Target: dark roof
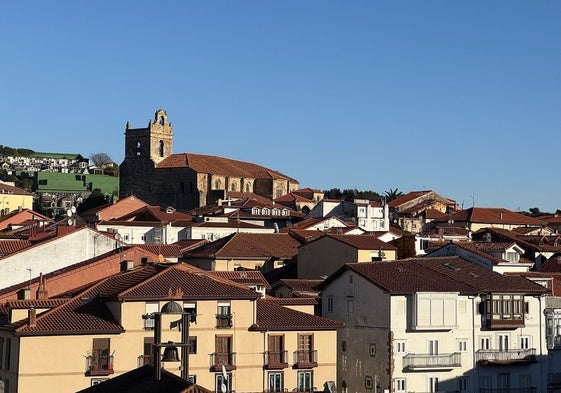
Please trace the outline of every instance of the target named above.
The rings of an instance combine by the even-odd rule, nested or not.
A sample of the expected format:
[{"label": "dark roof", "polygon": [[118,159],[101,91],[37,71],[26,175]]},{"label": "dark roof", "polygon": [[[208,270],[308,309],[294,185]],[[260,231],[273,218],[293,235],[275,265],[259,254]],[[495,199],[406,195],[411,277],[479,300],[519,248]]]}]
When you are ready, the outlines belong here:
[{"label": "dark roof", "polygon": [[250,330],[266,331],[267,330],[281,330],[285,331],[296,330],[302,330],[306,331],[315,330],[332,330],[344,327],[344,324],[338,321],[298,311],[284,307],[276,302],[263,299],[257,300],[256,323],[250,327]]},{"label": "dark roof", "polygon": [[154,369],[152,365],[146,365],[109,379],[101,383],[77,392],[80,393],[121,393],[125,392],[132,393],[211,393],[211,391],[200,386],[193,384],[166,370],[162,369],[160,381],[154,378]]},{"label": "dark roof", "polygon": [[447,222],[450,220],[457,222],[468,222],[486,224],[504,224],[529,225],[539,227],[544,223],[539,220],[519,213],[513,212],[504,208],[490,208],[475,207],[460,211],[434,220],[434,222]]},{"label": "dark roof", "polygon": [[245,285],[245,286],[258,284],[262,285],[267,289],[271,289],[269,284],[263,275],[260,271],[250,270],[238,270],[234,271],[209,271],[209,274],[239,283]]},{"label": "dark roof", "polygon": [[546,293],[547,289],[531,281],[519,276],[507,276],[474,264],[459,257],[442,257],[426,258],[412,258],[396,261],[387,262],[355,263],[346,264],[319,286],[322,288],[347,269],[356,273],[389,293],[396,294],[423,292],[457,292],[465,294],[474,294],[484,292],[506,292],[536,294]]}]

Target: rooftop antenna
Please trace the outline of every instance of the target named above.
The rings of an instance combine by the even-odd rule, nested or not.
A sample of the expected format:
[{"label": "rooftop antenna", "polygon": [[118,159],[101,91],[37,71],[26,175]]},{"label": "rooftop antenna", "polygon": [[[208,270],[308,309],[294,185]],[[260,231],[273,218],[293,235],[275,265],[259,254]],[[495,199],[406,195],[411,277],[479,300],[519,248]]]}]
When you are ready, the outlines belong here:
[{"label": "rooftop antenna", "polygon": [[471,197],[472,201],[472,208],[476,207],[475,206],[475,196],[473,192],[472,193]]}]

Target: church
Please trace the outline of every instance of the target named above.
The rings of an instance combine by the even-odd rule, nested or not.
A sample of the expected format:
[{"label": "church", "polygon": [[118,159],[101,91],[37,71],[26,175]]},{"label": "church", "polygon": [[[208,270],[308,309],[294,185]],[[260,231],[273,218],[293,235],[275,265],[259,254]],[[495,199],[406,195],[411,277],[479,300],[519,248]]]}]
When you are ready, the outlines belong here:
[{"label": "church", "polygon": [[215,156],[191,153],[173,154],[173,130],[165,110],[159,109],[146,128],[131,128],[127,121],[125,132],[125,157],[120,166],[120,198],[134,195],[152,205],[171,206],[180,212],[214,203],[227,197],[227,192],[244,193],[254,193],[270,199],[276,198],[298,189],[298,181],[281,173],[253,163]]}]

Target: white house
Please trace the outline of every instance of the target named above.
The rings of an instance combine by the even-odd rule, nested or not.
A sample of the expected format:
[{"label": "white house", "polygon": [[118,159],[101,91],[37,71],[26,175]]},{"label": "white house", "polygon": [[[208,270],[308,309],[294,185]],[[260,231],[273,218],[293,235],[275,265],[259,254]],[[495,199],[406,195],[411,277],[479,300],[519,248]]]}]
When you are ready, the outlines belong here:
[{"label": "white house", "polygon": [[358,392],[381,393],[385,391],[398,393],[411,392],[529,392],[546,393],[547,371],[547,348],[544,333],[545,288],[520,276],[505,276],[457,257],[419,258],[400,261],[346,264],[322,283],[322,315],[345,323],[346,327],[338,333],[338,383],[343,393]]}]

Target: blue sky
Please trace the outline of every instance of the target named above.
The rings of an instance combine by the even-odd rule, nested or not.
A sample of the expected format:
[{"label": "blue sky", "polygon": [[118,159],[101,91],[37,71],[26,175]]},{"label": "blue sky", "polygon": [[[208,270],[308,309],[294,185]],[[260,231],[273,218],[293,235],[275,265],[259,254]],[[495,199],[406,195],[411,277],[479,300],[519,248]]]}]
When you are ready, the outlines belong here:
[{"label": "blue sky", "polygon": [[124,127],[128,120],[132,127],[144,127],[160,107],[166,110],[174,128],[174,153],[189,152],[216,155],[258,163],[298,179],[302,187],[372,190],[382,193],[394,187],[404,192],[431,188],[467,207],[503,207],[514,210],[536,207],[543,211],[561,210],[561,4],[558,0],[382,1],[262,1],[72,1],[4,1],[0,3],[0,112],[2,116],[0,144],[46,152],[107,153],[119,164],[124,156]]}]

